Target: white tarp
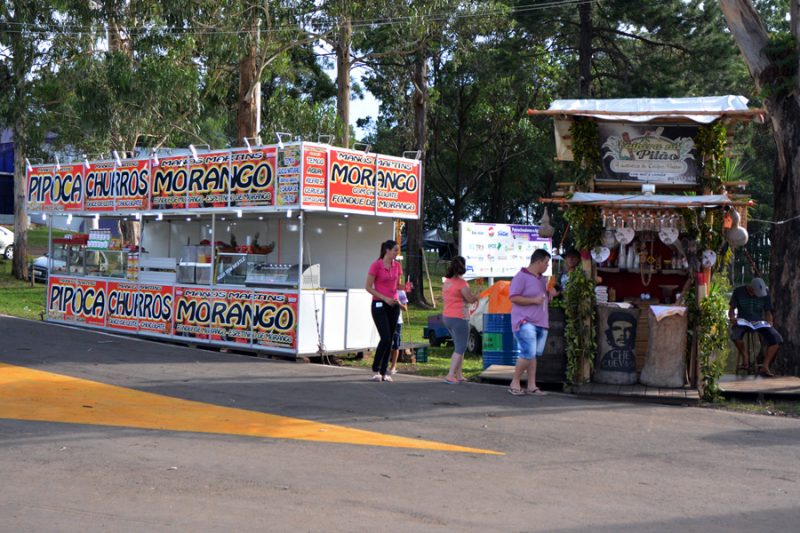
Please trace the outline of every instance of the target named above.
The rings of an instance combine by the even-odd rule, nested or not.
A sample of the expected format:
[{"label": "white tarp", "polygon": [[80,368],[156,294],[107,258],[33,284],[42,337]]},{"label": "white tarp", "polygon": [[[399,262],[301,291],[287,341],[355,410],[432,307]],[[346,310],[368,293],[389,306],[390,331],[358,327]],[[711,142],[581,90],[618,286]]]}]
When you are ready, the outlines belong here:
[{"label": "white tarp", "polygon": [[[748,99],[742,96],[732,95],[720,96],[676,98],[603,99],[584,99],[556,100],[552,102],[548,111],[568,111],[575,114],[613,121],[645,122],[664,117],[664,112],[670,116],[685,118],[696,122],[705,124],[713,122],[722,116],[722,112],[739,111],[747,111]],[[711,114],[693,115],[691,111],[708,112],[720,111],[720,115]],[[621,115],[608,114],[613,112],[630,113],[644,113],[651,112],[654,114],[634,115],[625,114]],[[592,112],[603,112],[598,114]]]},{"label": "white tarp", "polygon": [[612,194],[577,192],[567,200],[567,204],[613,204],[618,207],[631,206],[663,206],[686,207],[717,206],[728,204],[732,201],[727,194],[690,196],[649,194]]}]

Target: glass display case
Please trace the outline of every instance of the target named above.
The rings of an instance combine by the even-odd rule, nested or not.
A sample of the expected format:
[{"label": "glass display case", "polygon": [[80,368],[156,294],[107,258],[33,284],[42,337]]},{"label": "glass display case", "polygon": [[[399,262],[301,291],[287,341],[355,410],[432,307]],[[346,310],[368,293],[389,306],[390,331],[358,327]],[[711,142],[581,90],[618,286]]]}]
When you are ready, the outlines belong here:
[{"label": "glass display case", "polygon": [[177,282],[184,284],[192,284],[209,285],[211,281],[212,264],[211,263],[211,247],[203,245],[188,245],[183,247],[181,257],[177,267]]},{"label": "glass display case", "polygon": [[247,266],[247,274],[245,282],[247,285],[276,286],[298,286],[299,273],[297,265],[266,263],[266,256],[253,255],[248,257]]},{"label": "glass display case", "polygon": [[264,258],[267,256],[242,253],[220,253],[216,255],[215,284],[228,285],[244,285],[247,277],[249,257],[259,257]]},{"label": "glass display case", "polygon": [[84,246],[68,245],[53,249],[53,273],[65,272],[72,275],[123,278],[127,276],[127,266],[128,250],[104,250],[88,249]]}]

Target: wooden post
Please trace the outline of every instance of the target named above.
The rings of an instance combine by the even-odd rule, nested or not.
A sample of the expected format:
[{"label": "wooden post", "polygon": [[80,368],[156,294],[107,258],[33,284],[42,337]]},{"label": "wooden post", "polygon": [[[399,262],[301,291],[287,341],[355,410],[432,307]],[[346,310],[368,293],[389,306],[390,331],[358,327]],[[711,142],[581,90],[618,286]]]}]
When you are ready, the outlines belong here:
[{"label": "wooden post", "polygon": [[434,309],[436,309],[436,300],[433,292],[432,287],[427,260],[424,249],[421,246],[420,251],[422,255],[423,264],[427,280],[432,304]]}]

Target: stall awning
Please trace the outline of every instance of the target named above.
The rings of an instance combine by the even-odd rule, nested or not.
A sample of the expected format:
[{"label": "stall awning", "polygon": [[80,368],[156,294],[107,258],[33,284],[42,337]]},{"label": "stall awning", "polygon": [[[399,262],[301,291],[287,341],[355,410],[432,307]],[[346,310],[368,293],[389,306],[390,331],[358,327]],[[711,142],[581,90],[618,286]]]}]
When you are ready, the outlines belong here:
[{"label": "stall awning", "polygon": [[764,109],[748,109],[748,99],[742,96],[728,95],[723,96],[675,98],[602,99],[574,99],[554,100],[548,110],[528,110],[529,115],[574,116],[581,116],[613,121],[638,122],[647,122],[659,119],[676,118],[690,120],[698,123],[707,124],[724,117],[752,120],[763,120]]},{"label": "stall awning", "polygon": [[711,207],[736,204],[727,194],[690,196],[649,194],[638,194],[632,195],[577,192],[564,203],[571,204],[624,207]]}]

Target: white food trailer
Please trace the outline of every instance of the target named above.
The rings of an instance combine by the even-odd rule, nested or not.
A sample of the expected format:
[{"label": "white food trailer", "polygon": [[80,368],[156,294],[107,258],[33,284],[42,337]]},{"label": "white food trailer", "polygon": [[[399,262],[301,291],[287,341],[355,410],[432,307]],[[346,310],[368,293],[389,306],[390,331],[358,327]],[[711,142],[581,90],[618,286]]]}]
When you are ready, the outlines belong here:
[{"label": "white food trailer", "polygon": [[28,166],[28,212],[46,214],[52,231],[53,217],[84,220],[85,233],[50,239],[46,320],[118,332],[259,351],[292,357],[372,349],[379,340],[370,315],[370,296],[364,288],[368,265],[377,258],[381,241],[393,238],[395,219],[414,219],[419,217],[421,164],[417,159],[387,156],[315,143],[301,142],[230,150],[161,150],[143,157]]}]

